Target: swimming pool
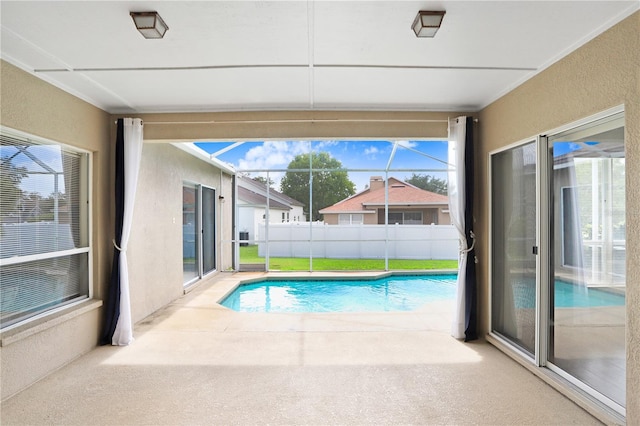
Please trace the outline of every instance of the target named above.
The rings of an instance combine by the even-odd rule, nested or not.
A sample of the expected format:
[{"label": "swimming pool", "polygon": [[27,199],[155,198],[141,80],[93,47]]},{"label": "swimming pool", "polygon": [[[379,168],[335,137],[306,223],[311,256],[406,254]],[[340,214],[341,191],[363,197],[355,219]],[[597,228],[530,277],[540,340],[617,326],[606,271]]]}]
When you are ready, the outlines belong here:
[{"label": "swimming pool", "polygon": [[249,312],[366,312],[412,311],[426,303],[442,300],[452,300],[456,294],[455,285],[457,276],[453,274],[440,275],[395,275],[377,279],[335,280],[299,280],[289,279],[276,281],[272,280],[240,285],[219,304],[236,311]]},{"label": "swimming pool", "polygon": [[[377,279],[354,279],[298,280],[294,279],[272,280],[264,280],[248,284],[241,284],[230,294],[219,303],[238,312],[290,312],[294,313],[315,312],[381,312],[414,310],[427,303],[445,300],[454,300],[456,293],[457,274],[442,274],[438,275],[394,275]],[[555,282],[554,303],[556,308],[624,306],[625,298],[623,294],[617,294],[595,288],[588,288],[559,280]],[[514,283],[515,306],[519,308],[533,308],[535,301],[535,280],[522,280]]]}]

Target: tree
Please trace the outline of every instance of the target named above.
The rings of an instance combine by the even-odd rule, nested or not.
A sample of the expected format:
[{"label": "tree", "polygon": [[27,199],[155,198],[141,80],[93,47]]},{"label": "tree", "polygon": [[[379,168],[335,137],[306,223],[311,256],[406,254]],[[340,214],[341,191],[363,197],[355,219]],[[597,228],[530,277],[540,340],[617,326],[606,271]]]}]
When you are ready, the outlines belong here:
[{"label": "tree", "polygon": [[0,161],[1,170],[0,175],[0,186],[2,194],[2,214],[6,215],[17,212],[19,203],[23,195],[23,192],[20,186],[22,179],[28,176],[26,167],[18,167],[12,163],[10,157],[3,157]]},{"label": "tree", "polygon": [[425,174],[417,174],[413,173],[411,177],[405,180],[408,183],[424,190],[440,194],[447,195],[447,181],[433,177],[433,176]]},{"label": "tree", "polygon": [[[305,204],[305,214],[309,214],[310,220],[321,220],[318,211],[354,194],[355,186],[353,182],[349,180],[347,171],[343,169],[341,162],[326,152],[302,154],[295,157],[288,166],[285,175],[281,181],[281,192]],[[309,173],[293,170],[309,170],[310,160],[311,154],[311,166],[313,170],[312,175],[313,194],[311,208],[309,208]]]}]

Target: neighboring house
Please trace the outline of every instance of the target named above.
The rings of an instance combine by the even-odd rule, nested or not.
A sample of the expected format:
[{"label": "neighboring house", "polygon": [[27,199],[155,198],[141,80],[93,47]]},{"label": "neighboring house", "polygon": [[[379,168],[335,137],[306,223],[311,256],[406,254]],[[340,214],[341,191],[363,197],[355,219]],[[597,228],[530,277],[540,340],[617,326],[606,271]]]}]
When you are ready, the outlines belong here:
[{"label": "neighboring house", "polygon": [[238,177],[237,184],[238,182],[237,202],[239,211],[238,218],[238,228],[241,234],[240,240],[255,240],[257,236],[258,225],[267,221],[267,198],[269,203],[268,218],[269,223],[306,222],[306,217],[303,211],[304,204],[257,181],[248,177]]},{"label": "neighboring house", "polygon": [[[388,224],[451,224],[447,196],[424,190],[395,178],[390,177],[388,183]],[[377,175],[370,178],[370,184],[368,188],[333,205],[320,210],[326,224],[334,225],[339,224],[385,224],[385,180]]]}]

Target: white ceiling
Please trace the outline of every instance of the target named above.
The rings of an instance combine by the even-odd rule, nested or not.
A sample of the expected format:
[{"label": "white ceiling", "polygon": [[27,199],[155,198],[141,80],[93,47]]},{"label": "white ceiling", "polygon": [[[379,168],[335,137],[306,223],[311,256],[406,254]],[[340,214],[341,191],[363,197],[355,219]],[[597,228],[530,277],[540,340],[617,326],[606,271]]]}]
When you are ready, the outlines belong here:
[{"label": "white ceiling", "polygon": [[[474,111],[483,107],[640,8],[640,2],[634,1],[315,1],[110,1],[102,2],[2,1],[1,6],[1,58],[111,113],[264,110],[441,110]],[[163,40],[146,40],[136,31],[128,12],[157,10],[170,28]],[[410,28],[418,10],[446,10],[443,25],[434,39],[417,39]]]}]

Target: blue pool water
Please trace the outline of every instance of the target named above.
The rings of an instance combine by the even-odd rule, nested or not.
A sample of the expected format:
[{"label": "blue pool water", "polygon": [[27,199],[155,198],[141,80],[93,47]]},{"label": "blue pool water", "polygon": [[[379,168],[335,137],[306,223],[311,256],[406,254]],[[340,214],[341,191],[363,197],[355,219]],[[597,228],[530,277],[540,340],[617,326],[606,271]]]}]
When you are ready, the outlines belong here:
[{"label": "blue pool water", "polygon": [[[418,275],[394,276],[373,280],[296,280],[262,281],[250,284],[241,285],[222,301],[222,305],[236,311],[247,312],[358,312],[411,311],[427,303],[442,300],[454,300],[456,293],[457,274],[445,275]],[[554,300],[556,308],[577,307],[622,306],[626,303],[624,296],[595,288],[588,288],[558,280],[555,284]],[[513,288],[516,308],[533,308],[535,303],[535,280],[522,280],[515,283]]]},{"label": "blue pool water", "polygon": [[220,303],[224,306],[237,311],[250,312],[335,312],[411,311],[429,302],[448,299],[452,300],[455,296],[456,274],[447,275],[394,276],[373,280],[294,280],[264,281],[240,286]]},{"label": "blue pool water", "polygon": [[558,280],[555,282],[554,295],[555,299],[554,301],[555,307],[589,307],[612,306],[622,306],[626,303],[624,295],[596,288],[587,288],[584,286],[576,285]]},{"label": "blue pool water", "polygon": [[[616,293],[602,289],[574,284],[560,280],[556,280],[554,284],[554,308],[618,306],[624,306],[625,302],[625,295]],[[513,285],[513,289],[515,304],[517,308],[534,308],[535,304],[535,279],[522,279],[517,281]]]}]

